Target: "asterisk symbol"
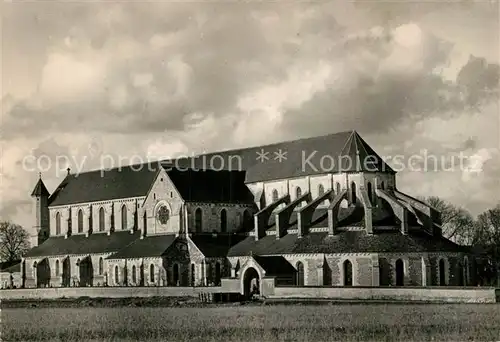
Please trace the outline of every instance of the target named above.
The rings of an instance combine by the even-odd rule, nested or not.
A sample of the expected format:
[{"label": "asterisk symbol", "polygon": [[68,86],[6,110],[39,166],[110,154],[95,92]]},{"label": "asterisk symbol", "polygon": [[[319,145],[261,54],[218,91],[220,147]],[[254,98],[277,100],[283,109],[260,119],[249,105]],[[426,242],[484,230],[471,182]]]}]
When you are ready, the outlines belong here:
[{"label": "asterisk symbol", "polygon": [[256,159],[262,163],[266,160],[270,159],[269,158],[267,155],[269,154],[269,152],[265,152],[264,149],[260,149],[262,150],[255,152],[257,153],[257,157]]},{"label": "asterisk symbol", "polygon": [[274,152],[275,156],[275,158],[273,159],[277,160],[281,163],[283,160],[287,160],[286,153],[287,155],[287,152],[280,149],[279,148],[278,152]]}]

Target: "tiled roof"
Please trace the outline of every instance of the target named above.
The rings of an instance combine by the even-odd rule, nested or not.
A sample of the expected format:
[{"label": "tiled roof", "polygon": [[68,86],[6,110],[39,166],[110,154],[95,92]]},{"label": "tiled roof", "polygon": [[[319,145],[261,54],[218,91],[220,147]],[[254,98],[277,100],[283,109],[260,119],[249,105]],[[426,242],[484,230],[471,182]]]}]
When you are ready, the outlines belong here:
[{"label": "tiled roof", "polygon": [[46,187],[41,178],[40,178],[37,183],[35,187],[32,192],[31,196],[49,196],[49,193]]},{"label": "tiled roof", "polygon": [[[266,145],[234,150],[222,151],[195,156],[163,161],[162,164],[171,165],[182,170],[188,169],[209,170],[244,171],[244,173],[222,173],[216,176],[210,176],[228,185],[233,183],[238,188],[237,192],[246,200],[247,195],[241,187],[239,178],[245,176],[245,182],[249,183],[327,173],[358,171],[361,170],[394,172],[368,145],[355,131],[351,131]],[[50,197],[51,206],[145,196],[155,178],[159,166],[155,163],[147,163],[106,170],[98,170],[77,174],[68,175]],[[224,198],[228,196],[228,188],[213,192],[214,184],[208,184],[196,195],[205,198],[211,194]],[[181,185],[182,191],[189,199],[189,187],[185,188],[187,175],[178,171],[174,176]],[[320,160],[326,156],[331,158],[333,165],[326,170],[322,170]],[[369,165],[364,162],[369,155],[375,162]],[[260,152],[264,152],[267,159],[263,160],[257,158]],[[281,150],[283,158],[274,158]],[[207,200],[214,200],[210,196]]]},{"label": "tiled roof", "polygon": [[153,182],[159,168],[158,164],[143,164],[139,165],[126,166],[109,170],[98,170],[77,174],[72,174],[68,175],[58,188],[55,193],[51,198],[51,206],[63,205],[106,200],[145,196]]},{"label": "tiled roof", "polygon": [[97,233],[89,235],[89,237],[85,237],[85,235],[72,235],[66,239],[63,237],[50,237],[40,245],[31,249],[27,254],[26,257],[35,257],[63,255],[101,253],[109,253],[116,252],[140,237],[140,232],[136,232],[132,234],[128,231],[120,231],[109,234],[109,236],[105,233]]},{"label": "tiled roof", "polygon": [[266,276],[273,276],[285,274],[285,275],[294,274],[296,271],[294,267],[282,256],[262,256],[252,255],[253,259],[266,271]]},{"label": "tiled roof", "polygon": [[207,234],[195,234],[190,237],[192,241],[203,254],[206,257],[219,257],[226,256],[230,248],[245,239],[245,236],[238,235],[224,234],[211,235]]},{"label": "tiled roof", "polygon": [[444,238],[438,238],[430,236],[413,234],[403,235],[398,232],[386,232],[369,235],[364,231],[342,231],[331,237],[325,232],[310,233],[299,239],[296,234],[288,234],[278,240],[272,235],[266,236],[256,241],[252,235],[230,249],[228,256],[240,256],[253,254],[264,255],[290,254],[301,253],[361,253],[384,252],[399,252],[403,253],[440,251],[441,252],[452,252],[463,251],[461,247]]},{"label": "tiled roof", "polygon": [[[210,169],[211,164],[227,170],[246,170],[246,183],[305,176],[325,173],[367,171],[377,171],[394,172],[354,130],[316,137],[307,138],[242,149],[222,151],[193,157],[182,158],[175,160],[175,165],[182,168],[195,167],[199,169]],[[328,166],[328,170],[322,170],[320,160],[325,157],[330,157],[334,162],[332,166]],[[264,160],[258,158],[261,152],[267,153]],[[283,158],[275,158],[280,151],[285,153]],[[361,163],[356,162],[361,159]]]},{"label": "tiled roof", "polygon": [[169,177],[180,193],[182,198],[187,201],[198,202],[210,202],[253,203],[253,195],[245,184],[245,173],[241,171],[230,171],[224,170],[220,171],[208,170],[201,170],[197,171],[192,169],[183,171],[175,169],[166,171]]},{"label": "tiled roof", "polygon": [[116,253],[108,257],[107,259],[119,259],[134,258],[149,257],[162,256],[166,251],[173,243],[176,239],[176,234],[170,234],[168,235],[157,235],[147,236],[142,239],[138,239],[133,242]]},{"label": "tiled roof", "polygon": [[19,262],[7,268],[1,270],[2,273],[16,273],[21,271],[21,263]]},{"label": "tiled roof", "polygon": [[20,265],[21,261],[22,260],[16,260],[12,261],[2,262],[0,264],[0,271],[4,272],[6,270],[13,266]]}]

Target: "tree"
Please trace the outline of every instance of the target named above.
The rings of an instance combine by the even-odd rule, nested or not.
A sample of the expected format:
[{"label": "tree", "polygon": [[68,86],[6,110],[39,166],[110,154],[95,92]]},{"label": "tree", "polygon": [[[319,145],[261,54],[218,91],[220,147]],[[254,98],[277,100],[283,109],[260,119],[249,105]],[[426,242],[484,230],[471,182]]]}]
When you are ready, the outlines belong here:
[{"label": "tree", "polygon": [[466,245],[470,245],[474,242],[476,229],[474,219],[470,213],[466,210],[464,208],[458,207],[438,197],[433,196],[420,199],[425,202],[440,212],[441,216],[443,236],[459,244]]},{"label": "tree", "polygon": [[2,221],[0,224],[0,258],[4,261],[9,262],[17,260],[20,260],[23,255],[28,251],[30,247],[29,242],[29,236],[26,230],[25,230],[19,225],[6,221]]}]

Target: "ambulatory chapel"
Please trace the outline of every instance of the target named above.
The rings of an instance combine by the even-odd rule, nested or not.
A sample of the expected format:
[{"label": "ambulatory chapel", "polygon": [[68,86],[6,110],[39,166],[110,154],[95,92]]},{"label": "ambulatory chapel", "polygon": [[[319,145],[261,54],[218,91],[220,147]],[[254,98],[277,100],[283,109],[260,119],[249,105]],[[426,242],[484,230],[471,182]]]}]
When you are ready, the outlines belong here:
[{"label": "ambulatory chapel", "polygon": [[465,249],[442,237],[440,213],[428,205],[398,190],[395,172],[355,131],[351,131],[261,146],[220,152],[105,170],[96,170],[79,174],[69,173],[51,194],[40,177],[32,193],[36,216],[31,238],[32,248],[21,262],[23,287],[182,286],[227,286],[243,293],[262,288],[271,282],[276,286],[427,286],[469,285],[474,262]]}]

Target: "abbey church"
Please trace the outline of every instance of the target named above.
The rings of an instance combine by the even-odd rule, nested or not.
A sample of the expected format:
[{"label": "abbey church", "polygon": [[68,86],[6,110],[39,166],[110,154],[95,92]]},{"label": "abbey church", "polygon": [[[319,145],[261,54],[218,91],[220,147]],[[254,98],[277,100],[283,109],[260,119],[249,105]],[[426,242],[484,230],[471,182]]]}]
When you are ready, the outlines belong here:
[{"label": "abbey church", "polygon": [[395,173],[355,131],[351,131],[280,143],[163,161],[153,164],[132,165],[108,170],[97,170],[79,174],[69,173],[51,194],[40,178],[32,193],[36,214],[31,240],[33,247],[21,262],[23,287],[156,286],[230,286],[245,294],[253,288],[261,289],[270,280],[276,286],[422,286],[467,285],[472,282],[473,264],[467,251],[442,236],[440,214],[434,208],[398,190]]}]

